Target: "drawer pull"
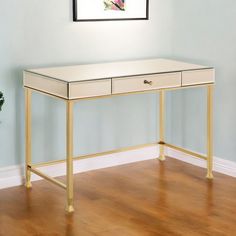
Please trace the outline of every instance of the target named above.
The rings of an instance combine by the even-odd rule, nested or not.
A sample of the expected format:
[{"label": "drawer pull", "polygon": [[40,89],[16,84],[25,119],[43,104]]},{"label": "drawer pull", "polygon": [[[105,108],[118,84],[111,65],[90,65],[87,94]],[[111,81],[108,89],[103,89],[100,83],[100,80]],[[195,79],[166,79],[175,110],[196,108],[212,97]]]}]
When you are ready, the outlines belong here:
[{"label": "drawer pull", "polygon": [[144,84],[147,84],[152,85],[152,81],[144,80]]}]

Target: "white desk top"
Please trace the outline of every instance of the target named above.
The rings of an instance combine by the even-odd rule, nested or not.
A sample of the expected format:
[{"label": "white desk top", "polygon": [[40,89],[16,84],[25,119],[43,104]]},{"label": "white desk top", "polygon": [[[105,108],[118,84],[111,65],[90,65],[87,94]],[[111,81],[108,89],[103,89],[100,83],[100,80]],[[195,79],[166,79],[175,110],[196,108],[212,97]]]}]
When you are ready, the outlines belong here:
[{"label": "white desk top", "polygon": [[143,75],[154,74],[176,72],[194,70],[213,68],[205,66],[171,60],[163,59],[150,59],[148,60],[125,61],[109,63],[93,64],[82,65],[68,66],[48,68],[32,69],[25,71],[37,74],[54,79],[63,81],[68,82],[76,82],[109,78],[125,77],[128,76]]}]

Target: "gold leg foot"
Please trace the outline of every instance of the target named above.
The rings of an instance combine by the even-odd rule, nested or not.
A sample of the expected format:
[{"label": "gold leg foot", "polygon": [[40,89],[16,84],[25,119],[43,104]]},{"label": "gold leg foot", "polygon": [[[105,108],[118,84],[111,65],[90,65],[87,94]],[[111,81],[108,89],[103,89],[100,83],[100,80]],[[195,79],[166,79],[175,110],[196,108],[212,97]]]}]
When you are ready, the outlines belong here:
[{"label": "gold leg foot", "polygon": [[66,210],[69,214],[70,213],[74,212],[74,207],[72,205],[68,205],[66,206]]},{"label": "gold leg foot", "polygon": [[214,178],[212,173],[210,172],[209,174],[208,172],[206,178],[210,180]]},{"label": "gold leg foot", "polygon": [[25,185],[25,187],[29,189],[30,188],[32,188],[32,186],[31,182],[26,182]]},{"label": "gold leg foot", "polygon": [[166,159],[165,155],[160,155],[158,159],[161,161],[165,161]]}]

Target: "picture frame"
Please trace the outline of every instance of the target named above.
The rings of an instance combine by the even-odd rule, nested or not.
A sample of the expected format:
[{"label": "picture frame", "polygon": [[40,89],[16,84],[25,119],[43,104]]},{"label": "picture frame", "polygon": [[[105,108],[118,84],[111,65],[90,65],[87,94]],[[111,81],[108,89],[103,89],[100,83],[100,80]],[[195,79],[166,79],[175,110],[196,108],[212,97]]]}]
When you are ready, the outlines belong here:
[{"label": "picture frame", "polygon": [[100,21],[110,21],[131,20],[149,20],[149,0],[73,0],[73,21],[76,22]]}]

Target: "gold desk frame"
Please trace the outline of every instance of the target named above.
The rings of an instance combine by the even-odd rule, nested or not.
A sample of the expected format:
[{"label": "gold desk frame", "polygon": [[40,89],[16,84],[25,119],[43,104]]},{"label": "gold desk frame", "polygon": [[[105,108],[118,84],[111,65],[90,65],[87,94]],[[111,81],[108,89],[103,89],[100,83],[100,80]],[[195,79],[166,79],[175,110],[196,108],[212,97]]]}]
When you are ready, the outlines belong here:
[{"label": "gold desk frame", "polygon": [[[213,90],[214,86],[213,82],[208,84],[205,84],[189,86],[177,88],[171,88],[154,90],[142,92],[137,92],[127,93],[125,94],[148,93],[155,91],[159,92],[159,131],[160,141],[153,144],[146,144],[128,148],[124,148],[111,151],[77,157],[73,157],[73,106],[75,101],[85,99],[95,99],[105,97],[125,95],[126,94],[110,95],[88,98],[82,98],[73,100],[69,100],[62,98],[27,87],[25,87],[25,130],[26,152],[26,181],[25,185],[27,188],[31,188],[31,172],[53,183],[66,190],[67,200],[66,209],[69,213],[74,211],[73,196],[73,160],[83,159],[103,155],[139,148],[147,146],[159,144],[159,160],[164,162],[165,158],[164,152],[166,147],[168,147],[207,161],[207,173],[206,177],[209,179],[213,179],[212,168],[213,170]],[[165,129],[164,131],[165,123],[165,90],[174,90],[188,88],[192,87],[206,87],[207,91],[207,152],[206,156],[197,153],[165,142]],[[62,99],[66,102],[66,154],[67,156],[65,160],[49,161],[51,162],[36,164],[32,164],[31,149],[31,104],[32,91],[41,93]],[[52,165],[57,163],[66,162],[66,184],[63,183],[43,173],[37,169],[39,166]]]}]

